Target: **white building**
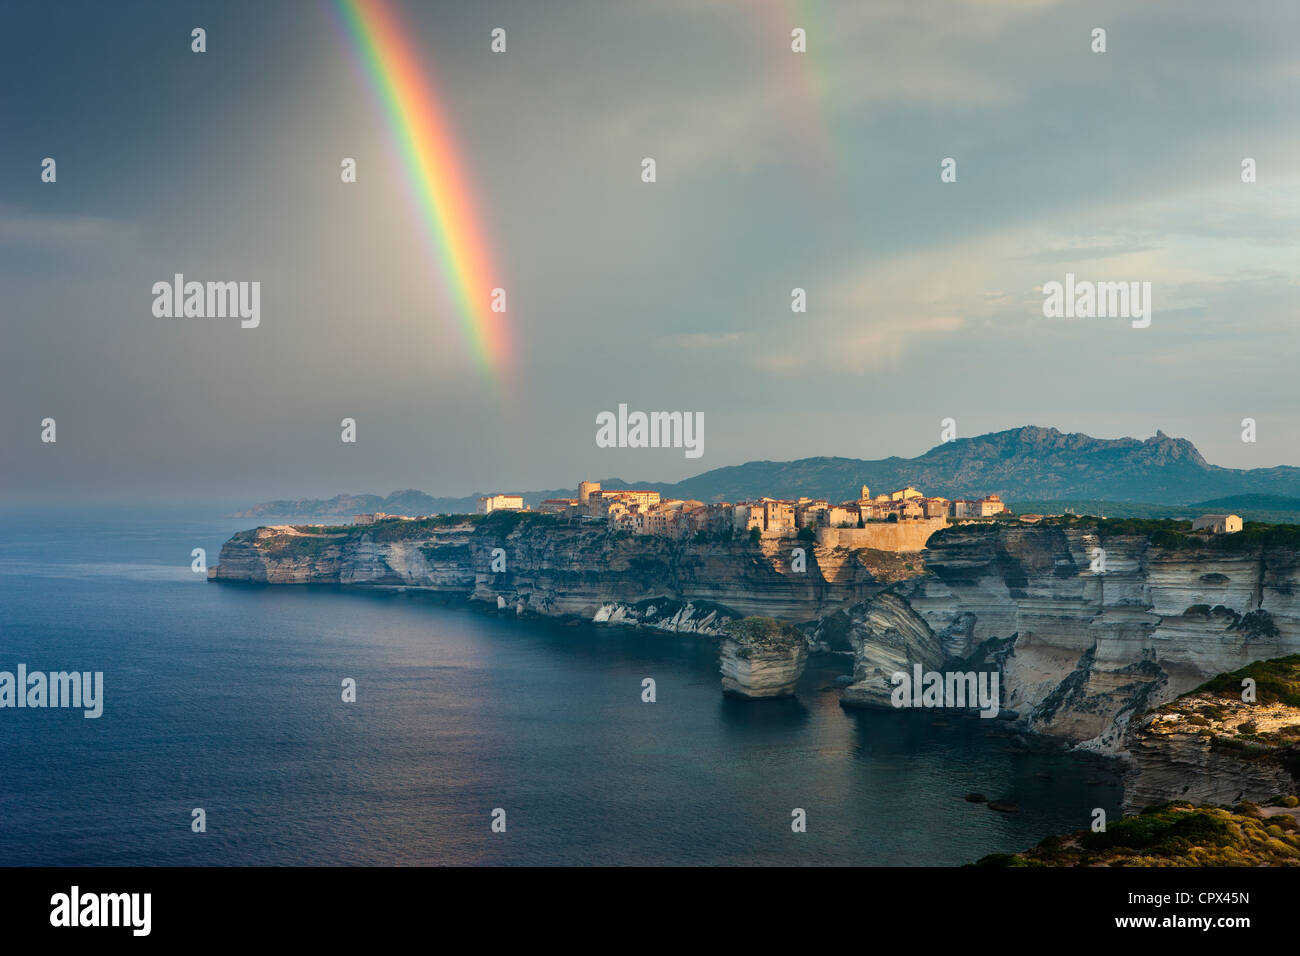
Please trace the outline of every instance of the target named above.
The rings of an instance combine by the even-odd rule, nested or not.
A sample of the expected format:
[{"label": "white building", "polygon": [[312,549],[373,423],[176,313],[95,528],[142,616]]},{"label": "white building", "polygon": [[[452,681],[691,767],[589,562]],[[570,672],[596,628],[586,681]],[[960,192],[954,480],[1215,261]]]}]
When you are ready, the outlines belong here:
[{"label": "white building", "polygon": [[481,514],[488,514],[497,510],[523,510],[524,506],[522,496],[511,494],[497,494],[478,498],[477,512]]}]

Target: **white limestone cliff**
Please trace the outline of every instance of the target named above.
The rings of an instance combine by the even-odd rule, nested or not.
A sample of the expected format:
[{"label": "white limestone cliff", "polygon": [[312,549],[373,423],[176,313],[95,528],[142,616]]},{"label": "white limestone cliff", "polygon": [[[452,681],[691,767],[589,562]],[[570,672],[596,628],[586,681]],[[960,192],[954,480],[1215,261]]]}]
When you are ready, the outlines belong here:
[{"label": "white limestone cliff", "polygon": [[724,627],[719,657],[723,693],[746,699],[763,699],[794,695],[797,680],[802,675],[808,656],[807,644],[801,632],[792,626],[770,618],[748,617]]}]

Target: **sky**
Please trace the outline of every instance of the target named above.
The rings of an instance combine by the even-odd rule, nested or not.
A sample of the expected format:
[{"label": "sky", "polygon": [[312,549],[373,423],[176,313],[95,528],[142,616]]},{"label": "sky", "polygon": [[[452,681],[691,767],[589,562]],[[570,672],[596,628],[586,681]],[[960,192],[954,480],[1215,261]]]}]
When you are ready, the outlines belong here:
[{"label": "sky", "polygon": [[[388,0],[443,111],[465,174],[458,196],[492,262],[488,282],[506,290],[504,361],[492,368],[476,360],[451,278],[434,247],[398,139],[333,2],[6,2],[0,9],[0,496],[9,504],[113,500],[262,500],[416,488],[440,495],[567,487],[588,476],[667,481],[754,459],[914,456],[939,443],[945,418],[960,438],[1030,424],[1106,437],[1186,436],[1215,464],[1243,468],[1299,463],[1300,173],[1300,4],[1279,2],[1054,3],[1049,0],[631,0],[444,3]],[[260,321],[154,316],[152,286],[178,273],[193,281],[260,281]],[[1119,317],[1045,318],[1043,285],[1077,279],[1152,283],[1150,327]],[[619,408],[703,415],[704,449],[598,447],[596,415]],[[342,158],[357,160],[357,182],[342,182]],[[206,30],[206,53],[191,51],[192,28]],[[941,162],[956,159],[956,182],[941,182]],[[43,158],[56,159],[57,181],[42,182]],[[805,289],[807,312],[792,312],[792,289]],[[1257,441],[1242,442],[1242,419],[1256,420]],[[343,418],[356,420],[356,442],[341,441]],[[56,442],[41,441],[45,418],[56,419]],[[791,50],[794,29],[805,30],[807,53]],[[506,52],[491,51],[493,29],[505,30]],[[1093,52],[1093,29],[1106,30],[1106,52]],[[1255,160],[1256,182],[1242,182],[1243,159]],[[644,158],[655,159],[655,182],[643,182]]]}]

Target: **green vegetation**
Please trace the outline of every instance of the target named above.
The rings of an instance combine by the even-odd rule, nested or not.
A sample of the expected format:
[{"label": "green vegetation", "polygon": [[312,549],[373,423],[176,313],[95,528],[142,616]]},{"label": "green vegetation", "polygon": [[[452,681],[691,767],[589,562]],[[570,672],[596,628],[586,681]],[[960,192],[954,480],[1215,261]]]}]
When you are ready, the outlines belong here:
[{"label": "green vegetation", "polygon": [[1166,806],[1115,821],[1103,832],[1085,832],[1078,842],[1084,849],[1095,851],[1118,849],[1133,851],[1148,851],[1154,855],[1171,855],[1184,853],[1195,845],[1226,846],[1233,840],[1228,823],[1223,819],[1207,814],[1180,812]]},{"label": "green vegetation", "polygon": [[1066,512],[1081,516],[1105,516],[1110,519],[1122,518],[1179,519],[1190,519],[1206,513],[1209,509],[1190,506],[1168,505],[1134,502],[1121,502],[1075,499],[1063,500],[1018,500],[1005,502],[1017,514],[1059,515]]},{"label": "green vegetation", "polygon": [[773,618],[760,616],[749,616],[727,623],[722,630],[723,636],[737,641],[746,646],[765,645],[773,645],[784,646],[803,643],[804,639],[802,632],[793,625]]},{"label": "green vegetation", "polygon": [[1236,513],[1246,520],[1274,523],[1300,523],[1300,498],[1262,494],[1244,494],[1183,505],[1170,505],[1136,502],[1103,501],[1094,499],[1042,500],[1007,500],[1008,507],[1018,514],[1059,514],[1068,511],[1081,515],[1104,515],[1111,519],[1122,518],[1162,518],[1190,520],[1205,513]]},{"label": "green vegetation", "polygon": [[934,533],[928,540],[929,545],[947,539],[962,537],[990,536],[996,533],[997,528],[991,523],[981,522],[974,523],[951,525]]},{"label": "green vegetation", "polygon": [[346,538],[346,534],[317,535],[305,534],[303,535],[281,535],[271,538],[263,539],[259,546],[264,551],[278,558],[289,559],[314,559],[322,557],[330,548],[340,548]]},{"label": "green vegetation", "polygon": [[[1058,527],[1096,532],[1102,538],[1135,535],[1146,535],[1163,547],[1176,547],[1191,533],[1191,521],[1172,519],[1148,518],[1103,518],[1092,515],[1066,515],[1044,519],[1038,526]],[[1198,536],[1194,543],[1201,544],[1204,539]]]},{"label": "green vegetation", "polygon": [[1300,824],[1289,814],[1265,816],[1255,804],[1243,803],[1233,808],[1198,806],[1183,801],[1150,808],[1111,823],[1104,832],[1080,831],[1064,836],[1050,836],[1026,853],[988,855],[977,862],[975,866],[1006,867],[1069,866],[1300,866]]},{"label": "green vegetation", "polygon": [[364,535],[379,543],[420,539],[440,528],[481,522],[484,518],[479,515],[441,515],[417,520],[409,520],[397,518],[384,519],[368,525],[310,525],[294,526],[294,533],[275,533],[257,540],[257,530],[241,532],[233,537],[238,540],[257,542],[257,547],[268,554],[290,559],[317,558],[323,555],[332,547],[340,547],[349,541]]},{"label": "green vegetation", "polygon": [[1300,525],[1245,522],[1242,531],[1231,534],[1213,534],[1191,533],[1191,521],[1172,519],[1138,518],[1102,518],[1090,515],[1079,516],[1067,515],[1044,519],[1038,526],[1057,527],[1093,531],[1102,539],[1128,535],[1147,535],[1154,546],[1169,550],[1186,549],[1200,549],[1242,553],[1258,547],[1300,549]]},{"label": "green vegetation", "polygon": [[1241,700],[1243,678],[1251,678],[1256,682],[1257,704],[1284,703],[1293,707],[1300,707],[1300,653],[1280,658],[1255,662],[1234,671],[1216,676],[1194,690],[1192,694],[1211,694],[1236,700]]},{"label": "green vegetation", "polygon": [[377,543],[384,543],[424,537],[428,532],[457,525],[481,523],[491,516],[473,515],[440,515],[418,520],[387,519],[363,526],[349,526],[346,530],[368,534]]},{"label": "green vegetation", "polygon": [[503,510],[490,513],[482,519],[483,527],[488,528],[506,527],[513,529],[523,525],[542,526],[555,526],[561,523],[563,517],[554,513],[527,511],[507,511]]}]

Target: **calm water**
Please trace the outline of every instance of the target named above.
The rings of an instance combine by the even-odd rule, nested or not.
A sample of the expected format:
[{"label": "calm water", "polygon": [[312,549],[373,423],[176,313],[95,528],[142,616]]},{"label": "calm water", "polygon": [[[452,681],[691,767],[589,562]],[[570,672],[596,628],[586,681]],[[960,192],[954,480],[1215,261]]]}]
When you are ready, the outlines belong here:
[{"label": "calm water", "polygon": [[[191,548],[205,547],[213,564],[223,540],[249,520],[114,513],[76,515],[9,511],[0,538],[0,669],[104,671],[104,716],[90,721],[74,710],[0,710],[0,864],[957,864],[991,852],[1025,849],[1049,833],[1084,828],[1094,806],[1117,812],[1119,789],[1084,758],[1013,753],[979,720],[958,720],[936,727],[925,714],[845,713],[829,685],[849,668],[846,658],[813,659],[795,701],[752,703],[722,698],[713,642],[503,616],[413,593],[210,585],[189,570]],[[1020,801],[1020,814],[1000,814],[961,799],[969,790]],[[793,807],[807,810],[808,832],[790,832]],[[490,813],[507,810],[507,833],[490,833]],[[207,833],[189,830],[194,807],[207,810]],[[342,703],[340,681],[356,679],[358,702]],[[645,676],[657,680],[657,703],[639,699]]]}]

